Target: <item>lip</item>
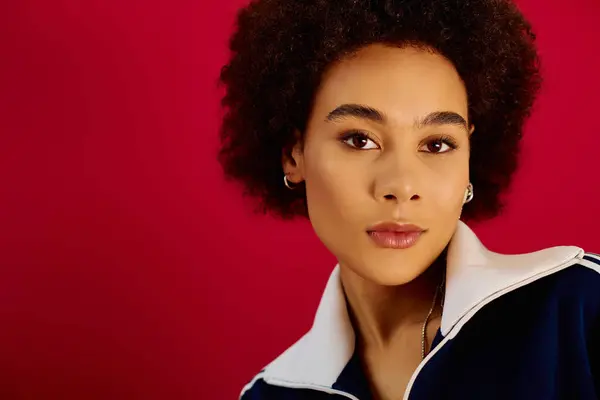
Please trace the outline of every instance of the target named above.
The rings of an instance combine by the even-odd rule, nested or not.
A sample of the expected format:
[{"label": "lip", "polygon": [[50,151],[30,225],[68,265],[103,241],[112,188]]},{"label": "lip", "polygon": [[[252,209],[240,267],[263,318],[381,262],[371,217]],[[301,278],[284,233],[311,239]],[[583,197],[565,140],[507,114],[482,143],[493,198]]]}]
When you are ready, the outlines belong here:
[{"label": "lip", "polygon": [[394,222],[384,222],[373,226],[368,229],[367,233],[377,246],[385,248],[400,249],[406,249],[415,245],[421,236],[426,230],[416,225],[410,224],[401,224]]}]

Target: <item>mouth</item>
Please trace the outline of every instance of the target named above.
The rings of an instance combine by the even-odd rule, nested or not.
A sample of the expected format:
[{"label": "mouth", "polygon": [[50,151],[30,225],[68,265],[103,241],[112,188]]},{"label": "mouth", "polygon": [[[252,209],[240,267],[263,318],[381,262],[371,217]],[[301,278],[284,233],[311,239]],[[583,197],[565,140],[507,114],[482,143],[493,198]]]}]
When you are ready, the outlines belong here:
[{"label": "mouth", "polygon": [[378,247],[396,249],[406,249],[415,245],[426,230],[415,225],[409,224],[387,223],[381,223],[383,224],[378,224],[368,229],[367,233],[369,236]]}]

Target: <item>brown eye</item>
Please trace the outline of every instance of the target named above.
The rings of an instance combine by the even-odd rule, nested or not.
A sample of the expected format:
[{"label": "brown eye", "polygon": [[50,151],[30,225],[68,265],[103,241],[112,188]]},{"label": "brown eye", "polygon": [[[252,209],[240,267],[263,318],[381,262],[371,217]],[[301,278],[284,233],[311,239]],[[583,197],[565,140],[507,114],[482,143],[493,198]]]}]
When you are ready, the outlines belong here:
[{"label": "brown eye", "polygon": [[376,144],[364,134],[360,133],[353,133],[342,138],[343,142],[353,148],[357,149],[366,150],[379,148],[377,144]]},{"label": "brown eye", "polygon": [[427,143],[427,148],[429,152],[434,153],[442,152],[444,144],[442,140],[440,139],[438,139]]},{"label": "brown eye", "polygon": [[368,143],[368,139],[366,137],[355,135],[357,136],[353,136],[350,140],[351,143],[354,147],[361,148],[365,147]]},{"label": "brown eye", "polygon": [[444,137],[439,138],[431,139],[421,146],[420,151],[437,154],[445,153],[456,149],[457,147],[453,139]]}]

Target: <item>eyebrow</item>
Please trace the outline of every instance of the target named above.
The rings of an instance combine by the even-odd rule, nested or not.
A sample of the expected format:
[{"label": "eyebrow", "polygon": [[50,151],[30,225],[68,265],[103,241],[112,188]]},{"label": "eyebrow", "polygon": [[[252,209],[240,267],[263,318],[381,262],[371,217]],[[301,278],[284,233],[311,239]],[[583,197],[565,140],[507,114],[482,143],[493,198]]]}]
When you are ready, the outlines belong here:
[{"label": "eyebrow", "polygon": [[[326,121],[337,121],[346,118],[355,118],[364,119],[383,124],[388,120],[384,113],[374,108],[368,106],[356,104],[343,104],[332,111],[326,116]],[[460,114],[450,111],[435,111],[422,118],[417,119],[414,125],[419,129],[429,126],[442,125],[458,125],[468,130],[468,123]]]},{"label": "eyebrow", "polygon": [[415,126],[422,128],[427,126],[436,125],[457,125],[462,127],[468,130],[468,122],[459,114],[455,112],[447,111],[440,111],[438,112],[433,112],[429,114],[424,118],[420,120],[416,121]]},{"label": "eyebrow", "polygon": [[383,123],[387,120],[384,113],[373,108],[368,106],[356,104],[344,104],[339,106],[328,114],[325,121],[334,121],[346,118],[351,117],[370,120],[374,122]]}]

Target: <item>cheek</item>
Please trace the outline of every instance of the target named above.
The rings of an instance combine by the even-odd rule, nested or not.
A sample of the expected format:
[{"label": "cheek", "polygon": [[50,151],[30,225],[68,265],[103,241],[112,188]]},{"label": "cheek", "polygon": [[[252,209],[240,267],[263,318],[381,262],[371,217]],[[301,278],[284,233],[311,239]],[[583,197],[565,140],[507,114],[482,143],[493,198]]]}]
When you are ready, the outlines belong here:
[{"label": "cheek", "polygon": [[349,248],[357,248],[360,237],[356,232],[361,231],[369,220],[368,216],[372,208],[369,195],[367,170],[361,167],[361,163],[333,145],[324,145],[307,149],[305,153],[305,172],[307,201],[309,218],[315,232],[324,245],[337,257],[344,257]]},{"label": "cheek", "polygon": [[316,151],[308,152],[305,158],[305,171],[307,199],[310,212],[311,208],[314,216],[319,211],[330,216],[329,218],[336,216],[352,219],[357,207],[362,203],[367,193],[365,183],[367,178],[364,169],[355,162],[350,162],[347,157],[337,151],[328,151],[325,147]]},{"label": "cheek", "polygon": [[468,157],[458,157],[446,163],[440,163],[424,180],[424,185],[422,188],[426,197],[426,202],[432,205],[435,209],[451,213],[455,211],[459,213],[462,206],[465,193],[469,180]]},{"label": "cheek", "polygon": [[464,183],[465,178],[456,178],[452,179],[446,178],[439,180],[436,184],[431,187],[432,194],[431,198],[436,204],[438,206],[442,208],[455,208],[461,205],[464,197],[465,191],[463,187],[466,189],[467,184]]}]

